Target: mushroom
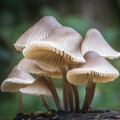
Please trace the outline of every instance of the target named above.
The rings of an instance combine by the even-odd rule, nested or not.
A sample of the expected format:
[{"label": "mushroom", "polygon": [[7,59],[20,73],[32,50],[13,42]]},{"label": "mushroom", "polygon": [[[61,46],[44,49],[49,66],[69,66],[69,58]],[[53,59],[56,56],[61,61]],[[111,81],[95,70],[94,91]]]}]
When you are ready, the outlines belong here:
[{"label": "mushroom", "polygon": [[53,68],[55,67],[52,67],[50,68],[52,72],[50,72],[48,71],[49,67],[48,65],[48,68],[46,64],[46,67],[44,64],[43,68],[44,66],[44,70],[36,64],[34,60],[29,59],[25,58],[23,58],[18,64],[17,69],[22,70],[22,71],[34,74],[41,75],[46,75],[53,78],[61,78],[61,74],[60,71],[59,71],[55,69]]},{"label": "mushroom", "polygon": [[21,93],[33,95],[40,95],[41,99],[43,103],[43,104],[48,111],[50,109],[46,102],[44,98],[44,94],[46,96],[52,97],[51,88],[50,90],[49,84],[46,78],[42,76],[38,76],[34,82],[30,85],[24,88],[21,88],[20,91]]},{"label": "mushroom", "polygon": [[[74,65],[75,63],[75,65],[79,63],[84,63],[85,61],[81,54],[79,47],[82,40],[82,38],[80,34],[78,33],[73,29],[68,27],[62,26],[60,27],[56,27],[58,28],[54,30],[52,35],[46,38],[41,40],[42,41],[34,41],[29,44],[26,48],[26,49],[23,50],[23,54],[26,58],[34,60],[40,62],[45,63],[49,65],[51,64],[52,65],[56,67],[57,66],[55,65],[60,66],[66,65],[66,63]],[[72,47],[71,45],[72,43]]]},{"label": "mushroom", "polygon": [[27,30],[16,42],[14,45],[15,47],[18,51],[22,51],[26,46],[26,45],[32,41],[40,41],[40,40],[49,36],[50,36],[55,28],[61,26],[60,22],[59,24],[58,22],[54,17],[50,16],[46,16],[44,17],[40,20],[34,25]]},{"label": "mushroom", "polygon": [[[29,44],[23,51],[23,55],[27,58],[30,59],[35,60],[37,65],[39,65],[40,61],[43,64],[50,65],[59,68],[59,70],[61,70],[63,77],[63,92],[64,106],[67,111],[68,109],[68,105],[66,104],[69,104],[69,107],[71,111],[73,110],[73,106],[72,89],[71,84],[68,83],[66,79],[66,75],[68,68],[77,66],[80,63],[84,63],[85,61],[80,52],[80,51],[79,47],[82,40],[82,39],[81,35],[71,28],[63,26],[59,27],[56,28],[58,29],[54,29],[53,34],[50,36],[40,41],[34,41]],[[77,109],[79,105],[79,103],[76,103]],[[76,92],[75,94],[77,94]],[[68,99],[67,97],[68,95]]]},{"label": "mushroom", "polygon": [[34,82],[34,78],[29,74],[24,72],[17,69],[17,66],[15,66],[12,71],[7,78],[7,79],[4,80],[1,85],[1,91],[6,92],[18,92],[18,97],[19,109],[19,113],[23,112],[22,111],[22,95],[19,91],[20,88],[23,88],[33,83]]},{"label": "mushroom", "polygon": [[103,36],[101,34],[97,29],[92,29],[94,28],[90,29],[89,29],[86,34],[85,38],[82,43],[81,46],[81,52],[83,56],[87,51],[94,51],[101,55],[102,56],[106,58],[111,59],[119,58],[120,56],[120,52],[115,51],[105,40]]},{"label": "mushroom", "polygon": [[96,52],[90,51],[88,52],[84,55],[85,60],[86,58],[86,63],[81,64],[77,67],[79,68],[75,68],[69,71],[68,70],[67,77],[68,81],[73,84],[76,85],[81,85],[85,83],[87,83],[85,99],[84,100],[83,108],[81,108],[85,111],[88,111],[89,108],[93,98],[95,90],[96,84],[97,82],[101,82],[103,83],[112,81],[119,76],[119,72],[103,57],[99,55]]},{"label": "mushroom", "polygon": [[43,70],[38,66],[37,66],[33,60],[27,59],[25,58],[21,60],[18,64],[18,69],[23,70],[23,71],[31,73],[36,74],[38,75],[38,80],[40,78],[39,75],[40,76],[46,80],[49,86],[53,96],[56,106],[58,110],[61,110],[62,108],[60,104],[59,98],[55,87],[53,83],[51,78],[50,77],[54,78],[58,77],[57,78],[61,76],[61,75],[58,71],[58,74],[56,71],[52,72],[48,72],[44,70]]}]

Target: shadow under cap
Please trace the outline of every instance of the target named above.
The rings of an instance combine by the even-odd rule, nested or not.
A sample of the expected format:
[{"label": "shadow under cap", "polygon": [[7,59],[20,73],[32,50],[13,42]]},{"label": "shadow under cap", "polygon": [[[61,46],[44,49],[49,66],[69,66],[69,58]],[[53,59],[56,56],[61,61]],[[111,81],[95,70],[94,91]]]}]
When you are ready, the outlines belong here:
[{"label": "shadow under cap", "polygon": [[102,56],[109,59],[115,59],[120,57],[120,52],[118,52],[111,47],[104,38],[100,32],[96,29],[92,28],[93,29],[89,29],[86,34],[85,38],[82,42],[81,49],[82,56],[83,55],[87,52],[90,51],[94,51],[101,55]]},{"label": "shadow under cap", "polygon": [[20,37],[16,42],[14,45],[15,47],[18,51],[22,51],[26,46],[27,44],[33,41],[40,41],[40,40],[49,36],[53,33],[53,30],[57,27],[61,26],[61,25],[54,17],[50,16],[46,16],[44,17],[40,20],[34,25],[29,28],[26,32],[21,35],[23,36],[20,36]]},{"label": "shadow under cap", "polygon": [[111,65],[106,59],[95,52],[91,51],[87,52],[84,56],[85,60],[86,58],[86,63],[84,63],[78,66],[78,68],[73,69],[69,71],[68,70],[67,77],[68,81],[73,84],[76,85],[81,85],[88,82],[88,80],[93,80],[95,82],[103,82],[103,83],[112,81],[119,76],[119,74],[118,70]]},{"label": "shadow under cap", "polygon": [[40,75],[46,76],[46,75],[53,78],[60,78],[61,77],[61,73],[57,71],[53,71],[53,72],[46,71],[41,68],[37,65],[36,65],[34,60],[30,60],[30,59],[23,58],[18,64],[18,69],[21,70],[22,70],[29,73]]},{"label": "shadow under cap", "polygon": [[23,51],[24,56],[29,59],[32,59],[36,61],[41,61],[54,66],[62,66],[68,64],[72,64],[72,65],[80,63],[84,63],[85,61],[85,60],[82,56],[80,52],[80,46],[82,39],[81,35],[73,29],[68,27],[58,27],[58,28],[54,30],[53,34],[51,36],[44,39],[40,41],[35,41],[30,43]]}]

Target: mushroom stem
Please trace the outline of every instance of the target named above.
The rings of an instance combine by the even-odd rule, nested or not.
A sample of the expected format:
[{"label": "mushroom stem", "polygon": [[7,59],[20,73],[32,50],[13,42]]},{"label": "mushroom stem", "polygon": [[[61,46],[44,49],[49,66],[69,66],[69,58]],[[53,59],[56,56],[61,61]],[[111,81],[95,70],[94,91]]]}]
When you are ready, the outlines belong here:
[{"label": "mushroom stem", "polygon": [[[68,108],[69,105],[69,109],[71,111],[73,111],[74,107],[73,109],[73,99],[72,86],[67,80],[66,76],[67,70],[63,67],[62,66],[61,71],[63,78],[63,98],[65,110],[69,111],[68,110],[67,106]],[[67,101],[66,99],[67,96]],[[67,105],[67,104],[68,104],[68,105]]]},{"label": "mushroom stem", "polygon": [[40,95],[40,97],[44,107],[48,110],[50,110],[49,106],[48,105],[45,100],[44,96],[42,95]]},{"label": "mushroom stem", "polygon": [[93,81],[92,86],[91,90],[92,88],[91,92],[90,103],[91,106],[91,104],[95,93],[96,83],[95,84]]},{"label": "mushroom stem", "polygon": [[20,92],[18,92],[18,112],[21,113],[22,113],[22,93]]},{"label": "mushroom stem", "polygon": [[68,92],[69,103],[69,107],[70,111],[73,111],[74,110],[73,105],[73,97],[72,88],[71,84],[67,81],[68,89],[65,90]]},{"label": "mushroom stem", "polygon": [[[72,84],[72,89],[74,94],[75,104],[75,112],[79,112],[80,108],[79,107],[80,102],[79,101],[79,94],[77,86],[73,85]],[[70,65],[68,65],[68,70],[71,70],[72,68],[72,66]]]},{"label": "mushroom stem", "polygon": [[90,105],[92,102],[92,100],[94,96],[96,83],[95,83],[91,80],[89,80],[86,87],[86,92],[83,106],[82,110],[85,112],[87,112],[89,110],[90,106]]},{"label": "mushroom stem", "polygon": [[51,78],[50,77],[46,77],[47,79],[47,81],[51,90],[54,100],[55,103],[58,110],[62,110],[62,109],[58,95],[58,94],[55,87],[53,82]]},{"label": "mushroom stem", "polygon": [[[69,108],[68,103],[68,96],[67,92],[66,87],[63,87],[63,96],[64,108],[67,112],[69,110],[68,106]],[[63,86],[66,86],[66,80],[63,80]]]},{"label": "mushroom stem", "polygon": [[79,94],[77,86],[72,85],[73,93],[74,93],[75,103],[75,112],[79,112],[80,108],[79,110],[79,103],[80,105],[79,98]]}]

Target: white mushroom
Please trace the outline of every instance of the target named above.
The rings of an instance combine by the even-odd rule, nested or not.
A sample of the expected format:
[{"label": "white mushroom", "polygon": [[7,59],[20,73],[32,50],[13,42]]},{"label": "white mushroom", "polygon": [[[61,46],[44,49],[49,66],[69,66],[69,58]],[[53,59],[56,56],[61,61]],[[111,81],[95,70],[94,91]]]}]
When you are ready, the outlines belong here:
[{"label": "white mushroom", "polygon": [[[43,65],[43,63],[49,66],[53,66],[59,68],[59,70],[61,70],[63,76],[64,74],[66,70],[63,70],[70,66],[72,66],[72,67],[77,65],[80,63],[84,63],[85,61],[85,60],[82,56],[80,50],[80,46],[82,39],[81,35],[73,29],[68,27],[62,26],[61,27],[57,27],[54,31],[52,35],[46,38],[41,40],[42,41],[35,41],[30,43],[23,51],[24,56],[29,59],[35,60],[37,65],[39,65],[40,61]],[[63,94],[64,102],[65,109],[68,110],[67,104],[69,104],[69,107],[72,112],[73,108],[73,102],[72,93],[72,89],[71,85],[67,82],[65,75],[63,78],[64,78],[63,87]],[[64,99],[68,99],[65,96],[67,96],[66,94],[68,94],[68,98],[69,103]],[[64,73],[62,72],[64,71]],[[41,64],[40,65],[41,67]]]},{"label": "white mushroom", "polygon": [[85,60],[86,58],[86,63],[82,64],[79,65],[78,68],[75,68],[69,71],[68,70],[67,77],[68,81],[73,84],[76,85],[81,85],[85,83],[87,83],[86,92],[86,94],[83,107],[84,110],[88,110],[93,98],[96,84],[96,82],[101,82],[103,83],[112,81],[119,76],[119,74],[118,70],[113,67],[105,58],[99,55],[96,52],[91,51],[87,52],[84,56]]},{"label": "white mushroom", "polygon": [[[41,77],[45,79],[42,79],[48,81],[48,84],[52,93],[56,106],[58,110],[61,110],[62,109],[58,95],[58,94],[51,78],[49,77],[56,78],[61,77],[61,76],[60,72],[55,72],[57,71],[51,72],[43,70],[38,66],[37,66],[33,60],[27,59],[25,58],[21,60],[18,64],[18,69],[23,70],[23,71],[31,73],[36,74],[38,75],[38,79]],[[42,99],[43,101],[43,96],[41,97]],[[44,102],[45,104],[45,99]],[[40,87],[39,89],[41,89]]]},{"label": "white mushroom", "polygon": [[12,71],[6,79],[2,82],[1,87],[1,91],[6,92],[18,92],[19,96],[18,94],[19,100],[18,98],[19,102],[19,112],[22,112],[22,96],[20,92],[19,91],[20,88],[23,88],[33,83],[34,82],[34,78],[28,73],[26,73],[17,69],[17,66],[15,66]]},{"label": "white mushroom", "polygon": [[120,56],[120,52],[118,52],[111,47],[104,38],[100,32],[96,29],[89,29],[86,34],[85,38],[82,43],[81,48],[81,52],[83,56],[86,52],[90,51],[94,51],[98,53],[100,55],[106,58],[111,59],[119,58]]}]

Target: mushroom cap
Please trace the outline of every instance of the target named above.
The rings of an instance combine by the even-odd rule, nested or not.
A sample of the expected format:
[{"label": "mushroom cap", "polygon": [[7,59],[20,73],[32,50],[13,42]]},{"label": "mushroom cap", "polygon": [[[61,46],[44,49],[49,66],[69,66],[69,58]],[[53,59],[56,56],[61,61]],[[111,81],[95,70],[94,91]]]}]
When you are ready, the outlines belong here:
[{"label": "mushroom cap", "polygon": [[15,92],[20,91],[18,90],[22,87],[27,87],[25,86],[29,85],[34,82],[35,79],[29,74],[27,73],[22,72],[24,71],[17,70],[17,69],[15,66],[14,68],[10,74],[9,75],[7,79],[3,81],[1,87],[1,91],[6,92]]},{"label": "mushroom cap", "polygon": [[[35,61],[35,64],[45,71],[52,72],[50,73],[54,72],[52,73],[56,72],[54,73],[60,73],[60,71],[57,66],[53,66],[50,64],[48,64],[43,61]],[[49,58],[48,57],[48,59],[49,59]]]},{"label": "mushroom cap", "polygon": [[[34,60],[30,60],[30,59],[23,58],[18,64],[17,68],[20,70],[22,70],[22,71],[34,74],[41,75],[45,75],[46,77],[46,75],[53,78],[60,78],[61,76],[61,75],[60,71],[55,71],[55,70],[51,72],[47,71],[48,70],[43,70],[42,68],[37,65],[36,65]],[[44,67],[47,68],[47,66]]]},{"label": "mushroom cap", "polygon": [[51,90],[50,89],[46,81],[46,78],[42,76],[38,76],[36,80],[30,85],[24,88],[21,88],[20,91],[21,93],[33,95],[41,95],[52,96]]},{"label": "mushroom cap", "polygon": [[4,80],[1,85],[1,91],[6,92],[18,92],[20,88],[23,88],[33,83],[33,81],[24,79],[23,81],[23,79],[15,78],[9,78],[5,80]]},{"label": "mushroom cap", "polygon": [[93,80],[95,82],[103,82],[103,83],[107,82],[112,81],[119,76],[119,74],[118,70],[113,67],[105,58],[99,55],[96,52],[90,51],[86,53],[84,57],[86,59],[86,63],[82,64],[80,64],[78,68],[73,69],[69,71],[68,70],[67,77],[68,81],[73,84],[78,85],[80,85],[88,82],[88,80]]},{"label": "mushroom cap", "polygon": [[75,65],[79,63],[84,63],[85,61],[85,60],[81,54],[80,51],[80,44],[82,40],[82,38],[78,32],[77,33],[74,29],[67,27],[64,26],[56,28],[51,36],[44,39],[40,41],[35,41],[30,43],[23,51],[24,56],[29,59],[32,59],[38,62],[46,63],[46,64],[59,67],[68,64]]},{"label": "mushroom cap", "polygon": [[86,34],[85,38],[82,43],[81,46],[81,52],[83,56],[87,51],[94,51],[101,55],[102,56],[106,58],[111,59],[119,58],[120,56],[120,52],[115,51],[106,41],[103,37],[101,33],[96,29],[89,29]]},{"label": "mushroom cap", "polygon": [[15,47],[18,51],[22,51],[26,46],[26,45],[32,41],[40,41],[40,40],[49,36],[50,36],[55,28],[61,26],[60,22],[59,24],[58,22],[54,17],[50,16],[45,16],[47,17],[44,17],[40,20],[34,25],[28,29],[25,33],[24,32],[22,36],[20,36],[20,37],[16,42],[14,45]]},{"label": "mushroom cap", "polygon": [[32,77],[33,76],[28,73],[21,71],[23,70],[18,70],[16,65],[8,76],[7,78],[17,78],[25,80],[32,80],[33,82],[34,78]]}]

